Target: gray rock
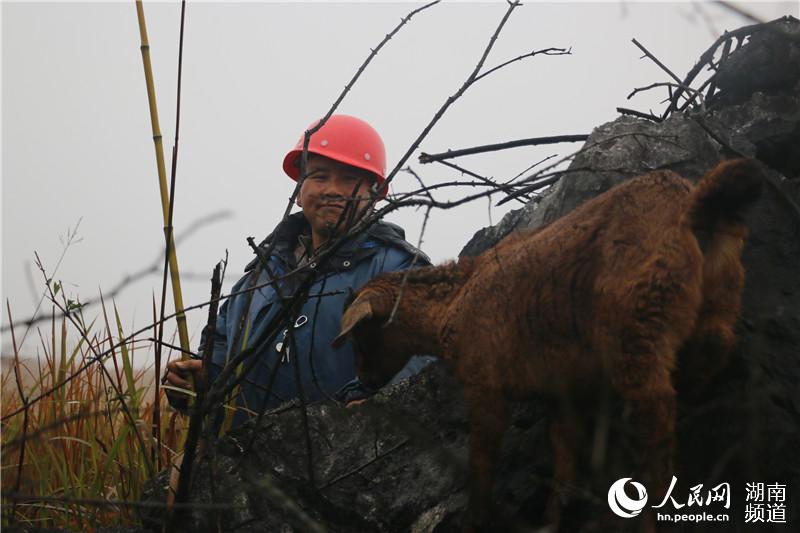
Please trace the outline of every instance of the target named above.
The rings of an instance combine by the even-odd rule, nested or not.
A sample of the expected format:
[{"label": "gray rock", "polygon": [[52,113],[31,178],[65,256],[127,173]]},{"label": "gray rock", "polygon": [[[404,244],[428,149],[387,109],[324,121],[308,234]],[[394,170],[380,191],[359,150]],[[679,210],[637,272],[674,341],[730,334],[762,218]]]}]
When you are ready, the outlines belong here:
[{"label": "gray rock", "polygon": [[721,108],[747,101],[755,92],[783,92],[800,78],[800,25],[795,17],[784,17],[765,26],[750,36],[748,43],[733,50],[728,59],[720,64],[716,81],[719,92],[710,98],[708,104],[709,108]]},{"label": "gray rock", "polygon": [[[335,532],[455,530],[466,503],[465,485],[468,438],[466,413],[459,386],[441,364],[434,364],[417,376],[381,392],[365,404],[349,408],[319,403],[308,408],[316,491],[311,489],[302,418],[296,402],[267,414],[257,429],[251,423],[229,433],[210,454],[199,459],[191,501],[195,503],[228,503],[237,508],[219,512],[198,509],[184,514],[178,522],[180,531],[215,531],[218,522],[227,530],[248,531],[314,531],[315,524]],[[544,491],[528,480],[548,476],[550,469],[545,429],[540,410],[536,405],[519,405],[506,441],[503,479],[496,487],[497,496],[514,514],[531,499],[543,500]],[[156,530],[165,517],[152,514],[144,518]],[[164,491],[150,489],[149,498],[163,501]]]}]

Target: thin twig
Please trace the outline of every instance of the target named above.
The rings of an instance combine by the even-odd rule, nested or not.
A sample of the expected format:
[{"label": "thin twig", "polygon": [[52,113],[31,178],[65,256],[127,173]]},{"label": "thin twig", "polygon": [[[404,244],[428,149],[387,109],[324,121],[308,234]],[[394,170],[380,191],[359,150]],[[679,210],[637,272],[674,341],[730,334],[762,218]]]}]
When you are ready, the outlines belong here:
[{"label": "thin twig", "polygon": [[[155,147],[160,197],[166,239],[172,240],[171,230],[166,229],[170,226],[169,219],[169,213],[171,202],[167,186],[161,133],[160,129],[150,55],[150,47],[148,39],[143,5],[141,0],[136,0],[136,6],[141,44],[140,48],[143,62],[153,138]],[[190,346],[182,296],[179,269],[174,243],[168,243],[166,248],[172,252],[168,254],[168,261],[175,309],[177,313],[176,320],[181,345],[184,350],[189,350]]]},{"label": "thin twig", "polygon": [[[159,398],[162,346],[164,327],[163,318],[165,314],[167,283],[167,279],[169,271],[169,260],[174,252],[173,233],[176,176],[178,153],[181,102],[182,64],[183,54],[185,11],[186,4],[183,0],[181,6],[178,66],[176,106],[175,135],[172,153],[168,215],[165,230],[166,249],[163,267],[162,286],[159,315],[162,319],[159,325],[157,334],[158,342],[154,347],[155,359],[155,397]],[[160,449],[161,422],[160,413],[160,402],[155,401],[152,417],[152,427],[154,443],[153,454],[155,456],[157,469],[161,470]],[[190,346],[181,338],[181,350],[182,358],[186,358],[185,351],[190,350]]]},{"label": "thin twig", "polygon": [[658,123],[662,122],[664,120],[662,118],[652,114],[653,113],[646,113],[631,109],[621,107],[617,107],[616,111],[623,115],[627,115],[645,119]]},{"label": "thin twig", "polygon": [[148,341],[161,344],[163,346],[179,352],[181,352],[191,358],[198,358],[198,353],[191,351],[192,350],[183,352],[182,348],[176,345],[161,341],[154,337],[149,337],[151,338],[145,339]]},{"label": "thin twig", "polygon": [[[20,447],[17,474],[14,491],[19,492],[21,485],[26,446],[29,417],[29,403],[23,389],[20,371],[19,351],[18,350],[9,300],[7,298],[7,314],[12,336],[12,345],[14,353],[14,370],[16,383],[20,399],[23,405],[24,413],[22,428],[22,441]],[[16,501],[11,511],[10,524],[13,525],[16,515]]]},{"label": "thin twig", "polygon": [[503,183],[505,185],[509,185],[528,172],[537,166],[557,156],[557,154],[551,154],[527,167],[527,168],[517,174],[513,177]]},{"label": "thin twig", "polygon": [[651,53],[641,44],[634,38],[632,42],[649,58],[673,79],[675,80],[678,85],[682,85],[682,81],[667,67]]},{"label": "thin twig", "polygon": [[[184,453],[181,465],[179,482],[174,502],[180,503],[188,500],[192,471],[198,443],[205,414],[205,395],[208,381],[206,377],[214,349],[215,332],[218,308],[218,303],[210,304],[207,321],[205,344],[203,348],[203,354],[204,364],[199,377],[194,381],[196,396],[190,420],[184,447]],[[217,300],[221,291],[221,262],[215,266],[211,280],[211,300]],[[175,520],[180,516],[176,513],[170,517],[169,522],[172,526],[176,526]]]},{"label": "thin twig", "polygon": [[[705,96],[705,101],[712,97],[716,89],[716,79],[719,72],[719,68],[722,67],[727,60],[729,56],[732,43],[732,39],[727,39],[724,43],[720,58],[718,62],[713,75],[705,81],[705,83],[698,89],[697,93],[700,93],[705,85],[709,85],[708,90]],[[689,101],[685,102],[681,109],[685,109],[691,101],[691,98]]]},{"label": "thin twig", "polygon": [[[720,44],[727,40],[735,38],[742,39],[752,34],[785,22],[790,17],[782,17],[780,18],[763,24],[759,23],[739,28],[730,32],[726,32],[721,36],[700,56],[698,60],[682,81],[678,82],[684,87],[689,87],[703,67],[713,61],[713,57]],[[671,112],[677,108],[677,103],[682,93],[680,86],[675,92],[669,105],[662,116],[664,120]]]},{"label": "thin twig", "polygon": [[535,182],[535,183],[519,189],[508,195],[508,196],[497,202],[496,206],[500,206],[514,199],[518,199],[519,197],[536,191],[553,184],[559,181],[564,171],[560,171],[555,175]]},{"label": "thin twig", "polygon": [[429,188],[425,185],[420,176],[409,166],[401,170],[410,174],[417,180],[420,185],[421,189],[431,201],[435,201],[431,193]]},{"label": "thin twig", "polygon": [[654,88],[663,87],[675,88],[680,87],[686,91],[691,93],[692,99],[697,98],[699,91],[696,90],[689,87],[683,87],[679,84],[668,82],[657,82],[644,87],[635,88],[627,97],[627,99],[631,99],[632,97],[640,92],[643,92]]},{"label": "thin twig", "polygon": [[[167,508],[166,502],[146,501],[136,501],[122,500],[77,498],[53,496],[31,495],[21,494],[14,492],[12,493],[3,493],[1,498],[17,502],[56,502],[103,507],[127,507],[149,509],[163,509]],[[248,505],[239,505],[232,503],[228,504],[224,503],[184,503],[182,504],[174,504],[176,508],[195,510],[227,510],[246,509]],[[7,503],[2,503],[3,506],[7,506]]]},{"label": "thin twig", "polygon": [[[53,270],[53,276],[57,273],[60,266],[69,248],[74,244],[81,241],[80,239],[76,241],[77,234],[82,218],[81,216],[73,229],[67,228],[66,238],[62,241],[63,247],[60,255]],[[17,323],[24,325],[26,328],[20,341],[19,348],[23,346],[28,334],[30,327],[35,323],[32,319]],[[48,291],[45,288],[34,310],[33,317],[36,317],[42,304],[45,299]],[[6,325],[0,331],[7,331],[10,326]],[[47,320],[46,316],[41,320]]]},{"label": "thin twig", "polygon": [[[462,173],[475,178],[485,183],[490,186],[495,188],[497,192],[503,191],[506,192],[514,192],[514,186],[507,185],[498,183],[492,179],[480,175],[467,169],[448,161],[436,161],[439,163],[454,169]],[[525,200],[517,198],[520,202],[524,204]]]},{"label": "thin twig", "polygon": [[402,282],[398,294],[391,312],[386,322],[387,325],[392,323],[393,320],[399,307],[408,278],[411,271],[414,267],[419,255],[418,252],[421,248],[429,217],[432,207],[428,207],[425,213],[421,229],[417,247],[408,268],[404,270]]},{"label": "thin twig", "polygon": [[401,168],[405,165],[407,161],[419,145],[438,122],[450,106],[463,95],[466,90],[474,83],[495,43],[502,29],[505,25],[511,14],[522,3],[518,0],[509,2],[508,8],[484,50],[476,66],[458,90],[446,100],[423,130],[412,143],[407,150],[387,176],[386,179],[379,189],[377,197],[379,197],[383,190],[387,190],[394,177]]},{"label": "thin twig", "polygon": [[546,49],[538,50],[534,50],[526,54],[521,55],[502,63],[488,70],[476,77],[474,81],[477,81],[502,68],[510,64],[520,60],[538,55],[571,55],[571,48],[568,49],[552,47]]},{"label": "thin twig", "polygon": [[566,135],[541,137],[522,139],[501,143],[492,144],[463,149],[449,150],[445,152],[433,154],[421,153],[419,157],[419,162],[423,164],[463,156],[507,149],[524,146],[544,145],[561,143],[566,142],[582,142],[588,139],[588,134],[580,134],[578,135]]},{"label": "thin twig", "polygon": [[461,173],[467,175],[476,179],[492,187],[499,189],[499,190],[504,188],[501,184],[497,183],[493,178],[483,176],[458,165],[448,161],[441,160],[437,162]]},{"label": "thin twig", "polygon": [[408,444],[411,440],[405,439],[381,454],[376,454],[375,457],[356,468],[350,471],[340,475],[322,485],[319,489],[320,491],[330,487],[358,473],[388,456]]}]

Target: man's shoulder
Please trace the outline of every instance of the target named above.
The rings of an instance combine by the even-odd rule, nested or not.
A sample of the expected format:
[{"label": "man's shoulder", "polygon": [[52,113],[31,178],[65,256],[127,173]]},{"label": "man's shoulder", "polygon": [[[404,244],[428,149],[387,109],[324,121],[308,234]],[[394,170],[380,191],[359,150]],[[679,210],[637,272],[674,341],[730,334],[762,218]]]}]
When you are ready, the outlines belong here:
[{"label": "man's shoulder", "polygon": [[[272,254],[283,255],[287,256],[292,253],[297,243],[297,238],[303,231],[307,227],[307,223],[301,211],[292,214],[281,220],[272,232],[259,243],[258,247],[265,251],[271,248]],[[257,256],[245,266],[245,273],[253,270],[260,260]]]},{"label": "man's shoulder", "polygon": [[412,244],[405,240],[405,232],[403,228],[396,224],[387,221],[381,220],[371,226],[366,232],[366,238],[363,245],[369,246],[372,242],[400,252],[410,258],[416,256],[415,264],[419,266],[431,265],[431,259],[421,250]]}]

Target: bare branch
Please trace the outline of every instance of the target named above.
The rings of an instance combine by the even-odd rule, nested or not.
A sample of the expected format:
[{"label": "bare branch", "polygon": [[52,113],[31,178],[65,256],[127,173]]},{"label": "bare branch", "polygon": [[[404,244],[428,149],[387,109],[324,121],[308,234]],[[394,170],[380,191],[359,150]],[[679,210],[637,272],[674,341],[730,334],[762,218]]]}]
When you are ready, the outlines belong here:
[{"label": "bare branch", "polygon": [[[14,490],[16,493],[20,490],[22,478],[22,471],[25,460],[26,443],[29,419],[29,401],[23,390],[22,379],[20,373],[20,365],[19,356],[13,324],[13,319],[11,313],[10,303],[7,298],[7,314],[12,336],[12,344],[14,352],[14,358],[15,362],[14,367],[15,378],[19,396],[23,405],[24,415],[22,429],[22,437],[18,462],[17,475]],[[11,515],[11,523],[13,523],[16,513],[16,502],[14,502]]]},{"label": "bare branch", "polygon": [[386,179],[379,189],[379,196],[382,191],[387,189],[396,174],[404,165],[422,141],[428,134],[452,104],[461,97],[464,93],[474,82],[480,71],[498,36],[514,9],[522,3],[518,1],[509,2],[509,7],[497,27],[476,66],[459,89],[454,94],[447,98],[445,102],[439,109],[414,142],[410,146],[386,178]]},{"label": "bare branch", "polygon": [[[167,220],[165,231],[165,257],[163,266],[162,285],[159,316],[163,319],[158,326],[157,337],[159,341],[154,347],[155,363],[155,398],[159,397],[162,348],[160,343],[163,339],[164,329],[163,318],[165,314],[167,282],[170,271],[170,262],[171,256],[174,252],[173,228],[179,136],[181,101],[182,70],[185,13],[186,1],[182,0],[181,6],[176,106],[175,135],[172,153],[169,201]],[[156,464],[156,469],[161,470],[161,457],[159,453],[161,434],[160,402],[156,401],[153,406],[152,421],[152,437],[154,441],[151,458]],[[175,293],[175,306],[179,314],[175,317],[178,325],[182,353],[190,349],[189,340],[186,331],[186,321],[181,294],[178,289]],[[177,268],[173,275],[173,286],[177,277]]]},{"label": "bare branch", "polygon": [[[218,307],[218,301],[221,290],[221,262],[215,266],[211,280],[211,300],[216,302],[209,306],[206,330],[206,341],[203,350],[203,366],[199,377],[194,381],[196,396],[190,420],[184,447],[184,453],[180,471],[180,477],[175,502],[180,503],[188,500],[192,471],[197,447],[201,432],[201,427],[206,414],[203,409],[206,390],[208,384],[207,375],[214,349],[214,336]],[[174,521],[180,516],[176,513],[170,517],[169,523],[176,525]]]},{"label": "bare branch", "polygon": [[499,201],[496,205],[499,206],[512,200],[541,189],[557,182],[565,171],[560,171],[552,174],[555,174],[553,176],[545,178],[511,193],[505,198]]},{"label": "bare branch", "polygon": [[680,85],[682,84],[682,81],[667,67],[651,53],[641,44],[635,39],[632,39],[632,42],[649,58]]},{"label": "bare branch", "polygon": [[419,239],[418,244],[410,265],[404,272],[403,279],[398,294],[391,312],[386,322],[387,324],[391,324],[396,313],[403,295],[403,292],[410,274],[416,263],[419,256],[418,250],[420,250],[432,207],[429,206],[425,213]]},{"label": "bare branch", "polygon": [[[29,495],[14,492],[10,493],[3,493],[2,498],[15,502],[55,502],[104,507],[127,507],[148,509],[149,508],[160,509],[169,507],[166,502],[120,500],[106,499],[73,498],[67,497],[51,496]],[[218,504],[212,503],[184,503],[180,504],[173,504],[178,508],[190,510],[225,510],[246,509],[247,505],[239,505],[232,503],[222,503]],[[3,507],[9,504],[3,503]]]},{"label": "bare branch", "polygon": [[631,109],[621,107],[617,107],[616,111],[624,115],[628,115],[653,121],[658,123],[662,122],[662,118],[652,114],[638,111]]},{"label": "bare branch", "polygon": [[502,143],[498,143],[462,149],[452,150],[448,150],[445,152],[434,154],[421,153],[419,157],[419,162],[423,164],[454,158],[462,156],[502,150],[507,149],[524,146],[544,145],[561,143],[566,142],[582,142],[588,139],[589,135],[584,134],[567,135],[540,137],[516,140]]},{"label": "bare branch", "polygon": [[409,166],[402,169],[401,170],[410,174],[417,180],[421,187],[421,189],[431,201],[435,201],[431,193],[429,188],[425,185],[420,176]]},{"label": "bare branch", "polygon": [[510,64],[520,60],[538,55],[571,55],[571,48],[568,49],[552,47],[546,49],[538,50],[534,50],[526,54],[521,55],[500,64],[488,70],[476,77],[474,81],[477,81],[502,68]]},{"label": "bare branch", "polygon": [[[781,18],[768,22],[762,24],[760,23],[742,27],[730,32],[726,32],[721,36],[703,53],[695,64],[682,81],[678,81],[682,86],[686,87],[690,86],[703,67],[708,64],[713,64],[713,58],[719,46],[724,42],[735,38],[742,39],[760,31],[768,30],[786,21],[789,17],[781,17]],[[682,89],[678,87],[678,90],[674,93],[670,104],[661,117],[665,119],[673,110],[677,109],[677,103],[682,93]]]},{"label": "bare branch", "polygon": [[360,472],[366,468],[372,465],[388,456],[406,445],[410,442],[409,439],[405,439],[381,454],[375,454],[375,457],[354,469],[338,476],[323,484],[319,489],[320,491],[330,487]]},{"label": "bare branch", "polygon": [[516,175],[503,183],[507,185],[511,184],[519,178],[537,166],[557,156],[557,154],[552,154],[534,163]]},{"label": "bare branch", "polygon": [[692,93],[692,99],[695,99],[700,94],[698,90],[693,89],[690,87],[685,87],[675,83],[667,82],[656,82],[658,83],[653,83],[647,86],[633,89],[631,93],[627,97],[627,99],[631,99],[632,97],[640,92],[646,91],[654,88],[661,87],[676,88],[680,88],[687,92]]}]

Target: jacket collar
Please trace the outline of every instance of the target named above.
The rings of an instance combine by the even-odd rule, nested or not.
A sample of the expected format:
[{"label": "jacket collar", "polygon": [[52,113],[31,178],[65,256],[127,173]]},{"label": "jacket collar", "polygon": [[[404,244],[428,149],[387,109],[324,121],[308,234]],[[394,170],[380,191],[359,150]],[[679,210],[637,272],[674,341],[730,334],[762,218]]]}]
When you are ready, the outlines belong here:
[{"label": "jacket collar", "polygon": [[[334,261],[338,258],[350,258],[354,263],[369,255],[372,255],[380,244],[393,244],[412,253],[416,251],[414,247],[405,241],[405,233],[403,229],[395,224],[384,221],[378,221],[366,230],[343,244],[337,251],[333,257]],[[284,264],[294,266],[294,253],[300,235],[310,233],[310,227],[301,211],[290,215],[280,222],[270,235],[263,240],[259,247],[266,249],[271,243],[276,242],[272,251],[272,256],[277,256]],[[253,270],[258,261],[257,257],[246,266],[245,271]],[[420,264],[430,263],[427,257],[424,253],[418,252],[421,258]]]}]

